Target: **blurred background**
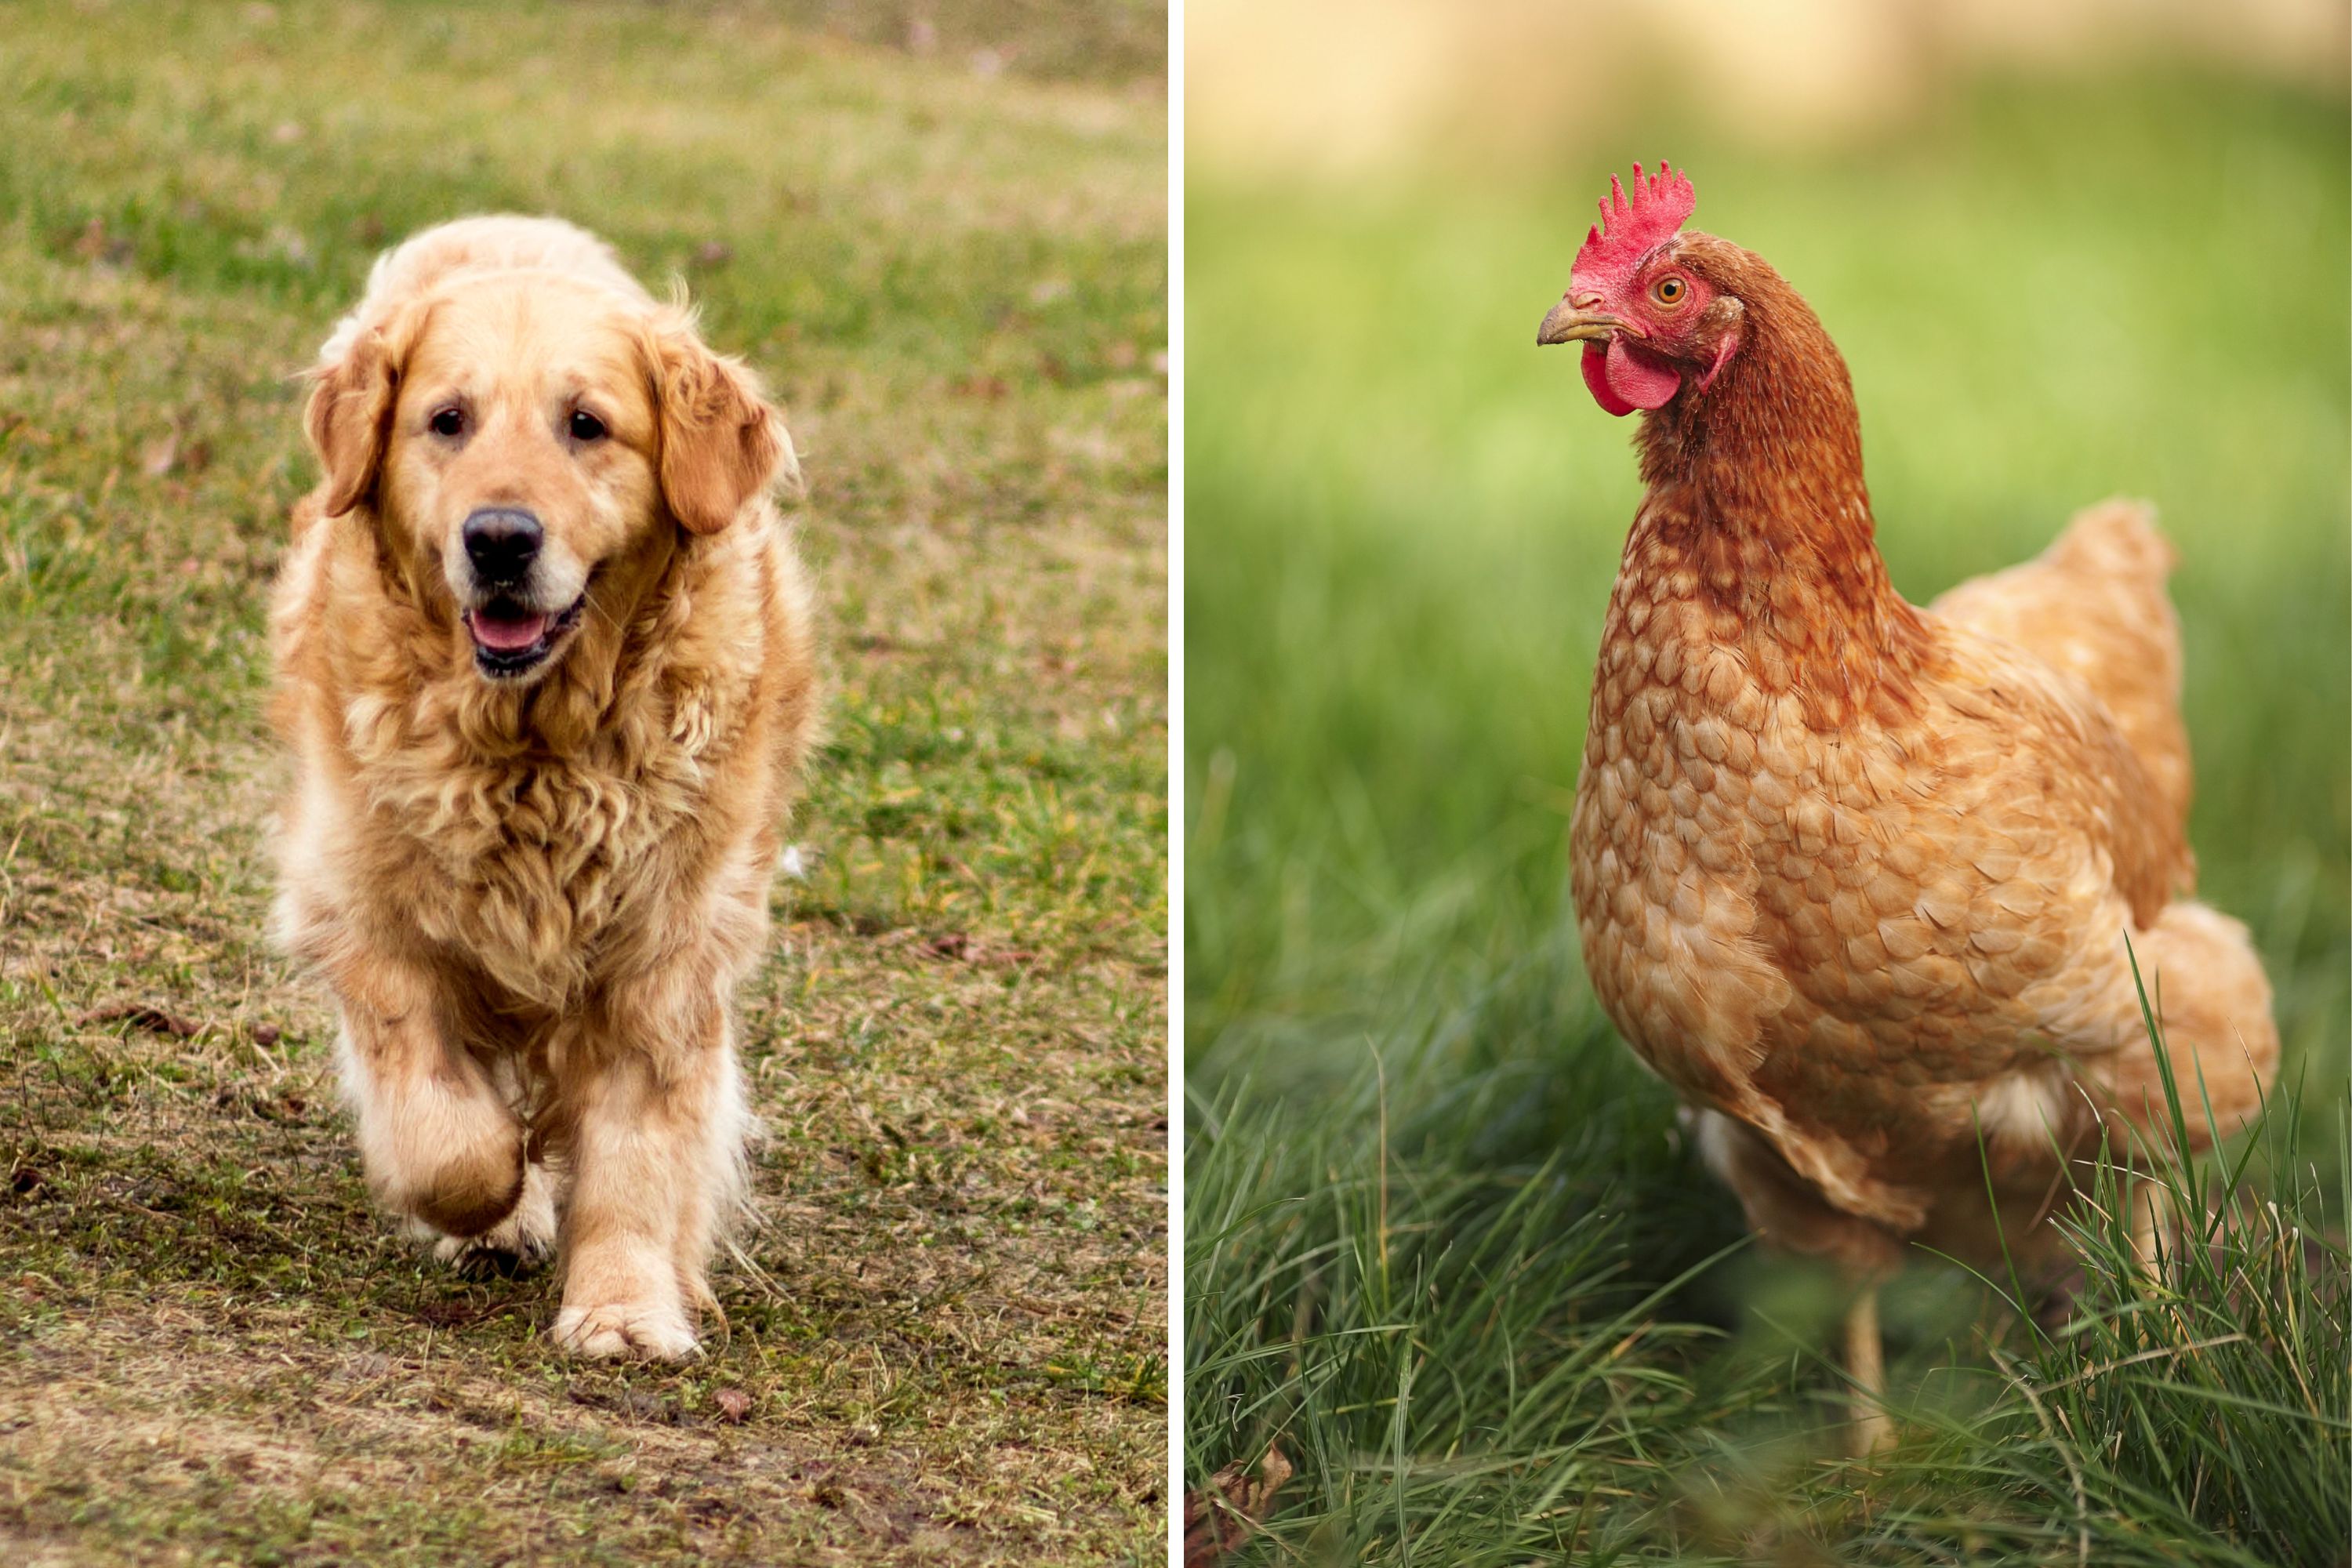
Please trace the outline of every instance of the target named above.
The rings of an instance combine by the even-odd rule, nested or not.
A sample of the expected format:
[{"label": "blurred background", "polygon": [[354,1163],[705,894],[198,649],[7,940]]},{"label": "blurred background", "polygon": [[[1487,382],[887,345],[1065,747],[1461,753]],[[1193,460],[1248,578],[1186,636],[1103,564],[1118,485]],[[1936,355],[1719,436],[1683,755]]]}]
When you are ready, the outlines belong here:
[{"label": "blurred background", "polygon": [[1713,129],[1754,147],[1825,149],[1903,132],[1989,73],[2032,73],[2063,94],[2063,79],[2135,74],[2188,63],[2323,94],[2341,92],[2347,69],[2347,8],[2333,0],[2249,0],[2222,8],[2185,0],[1766,0],[1737,7],[1688,0],[1631,5],[1585,0],[1498,0],[1471,7],[1424,0],[1199,1],[1187,5],[1188,158],[1192,174],[1282,179],[1308,174],[1379,184],[1406,170],[1514,175],[1573,168],[1580,146],[1612,150],[1625,132]]},{"label": "blurred background", "polygon": [[[1853,368],[1881,544],[1898,588],[1915,601],[2041,551],[2075,508],[2116,493],[2150,498],[2178,547],[2202,896],[2252,925],[2274,979],[2304,1156],[2335,1172],[2347,1076],[2352,616],[2347,553],[2347,9],[2336,0],[2279,0],[2223,9],[2155,0],[1447,5],[1441,0],[1194,0],[1186,9],[1185,1042],[1189,1090],[1187,1310],[1196,1465],[1247,1454],[1272,1426],[1232,1412],[1278,1408],[1336,1452],[1404,1430],[1394,1363],[1334,1374],[1325,1394],[1254,1370],[1317,1246],[1353,1247],[1346,1221],[1256,1252],[1275,1215],[1303,1215],[1350,1180],[1377,1184],[1384,1237],[1397,1193],[1438,1194],[1422,1221],[1468,1235],[1546,1178],[1572,1189],[1554,1220],[1606,1215],[1614,1237],[1580,1266],[1646,1288],[1738,1238],[1734,1205],[1678,1148],[1667,1093],[1636,1068],[1587,995],[1566,897],[1566,838],[1601,619],[1639,492],[1627,422],[1595,408],[1570,354],[1533,346],[1612,173],[1668,156],[1696,181],[1694,224],[1761,253],[1810,300]],[[1774,1275],[1745,1260],[1680,1289],[1662,1316],[1746,1333]],[[1936,1318],[1949,1276],[1892,1307],[1897,1350],[1962,1333],[1977,1301]],[[1446,1313],[1398,1306],[1431,1344]],[[1497,1429],[1468,1397],[1464,1431]],[[1335,1306],[1295,1309],[1339,1333]]]}]

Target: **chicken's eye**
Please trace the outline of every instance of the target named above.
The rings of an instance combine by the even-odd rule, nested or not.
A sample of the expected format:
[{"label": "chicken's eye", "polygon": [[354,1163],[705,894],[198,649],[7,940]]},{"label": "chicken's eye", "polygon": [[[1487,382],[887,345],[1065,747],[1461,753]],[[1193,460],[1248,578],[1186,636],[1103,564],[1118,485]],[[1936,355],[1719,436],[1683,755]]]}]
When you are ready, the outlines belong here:
[{"label": "chicken's eye", "polygon": [[1685,300],[1688,286],[1677,276],[1670,275],[1660,279],[1653,285],[1651,292],[1655,301],[1660,305],[1670,308],[1677,306]]}]

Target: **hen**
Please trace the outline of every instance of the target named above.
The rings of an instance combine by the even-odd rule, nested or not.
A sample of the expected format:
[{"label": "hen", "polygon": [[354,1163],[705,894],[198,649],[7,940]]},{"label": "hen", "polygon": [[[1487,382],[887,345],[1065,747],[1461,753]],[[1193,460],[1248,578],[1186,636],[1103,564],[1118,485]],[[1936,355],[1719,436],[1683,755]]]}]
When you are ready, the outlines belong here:
[{"label": "hen", "polygon": [[1697,1145],[1768,1241],[1838,1262],[1857,1287],[1845,1337],[1864,1443],[1886,1441],[1874,1289],[1913,1242],[1979,1264],[2049,1246],[2046,1221],[2105,1119],[2124,1143],[2162,1120],[2164,1097],[2131,966],[2137,952],[2201,1145],[2252,1114],[2278,1055],[2268,982],[2243,926],[2195,901],[2185,822],[2190,771],[2179,707],[2179,636],[2164,584],[2172,554],[2141,506],[2113,500],[2080,514],[2044,556],[1915,607],[1894,591],[1876,545],[1846,365],[1802,298],[1757,255],[1683,226],[1696,205],[1688,178],[1664,166],[1611,192],[1538,342],[1582,342],[1584,381],[1605,411],[1645,413],[1636,443],[1645,488],[1607,612],[1571,829],[1573,900],[1591,982],[1624,1037],[1691,1107]]}]

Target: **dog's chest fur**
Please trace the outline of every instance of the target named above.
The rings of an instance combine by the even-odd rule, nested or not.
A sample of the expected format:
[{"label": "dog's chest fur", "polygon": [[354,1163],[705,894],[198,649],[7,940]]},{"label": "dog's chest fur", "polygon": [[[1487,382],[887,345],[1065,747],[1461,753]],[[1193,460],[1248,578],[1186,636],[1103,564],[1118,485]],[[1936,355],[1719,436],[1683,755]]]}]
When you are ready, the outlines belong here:
[{"label": "dog's chest fur", "polygon": [[558,687],[535,694],[528,710],[577,742],[556,750],[526,725],[514,740],[514,696],[484,689],[370,713],[357,702],[347,724],[378,851],[394,862],[415,900],[412,913],[420,936],[469,963],[518,1003],[552,1012],[576,1006],[596,980],[601,961],[696,871],[704,852],[710,779],[740,734],[723,688],[658,688],[619,708],[630,716],[613,721],[610,708],[572,723],[562,710],[594,700]]}]

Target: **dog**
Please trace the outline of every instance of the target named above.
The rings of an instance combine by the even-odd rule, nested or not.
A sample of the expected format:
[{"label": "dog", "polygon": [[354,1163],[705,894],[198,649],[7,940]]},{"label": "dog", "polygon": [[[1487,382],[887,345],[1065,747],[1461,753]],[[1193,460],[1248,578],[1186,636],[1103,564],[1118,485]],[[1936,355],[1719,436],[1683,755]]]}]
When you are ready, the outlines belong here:
[{"label": "dog", "polygon": [[570,1353],[677,1360],[696,1353],[713,1246],[742,1203],[749,1117],[735,1052],[731,993],[764,948],[769,885],[820,704],[809,587],[772,489],[799,480],[792,438],[750,370],[706,347],[685,304],[655,300],[593,235],[554,218],[467,218],[422,232],[377,261],[361,305],[337,326],[313,372],[304,426],[324,478],[294,509],[294,539],[272,601],[273,720],[295,761],[278,834],[279,941],[331,986],[340,1015],[338,1061],[371,1191],[460,1266],[509,1268],[560,1254],[563,1294],[552,1337]]}]

